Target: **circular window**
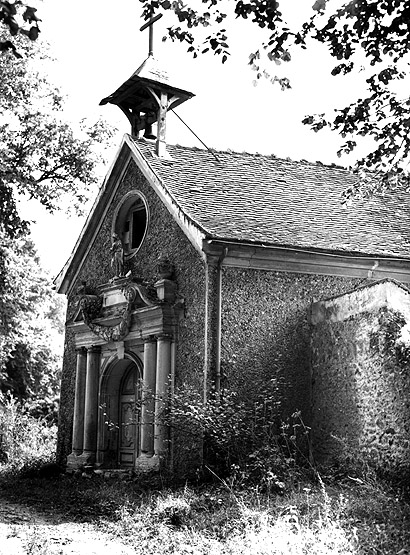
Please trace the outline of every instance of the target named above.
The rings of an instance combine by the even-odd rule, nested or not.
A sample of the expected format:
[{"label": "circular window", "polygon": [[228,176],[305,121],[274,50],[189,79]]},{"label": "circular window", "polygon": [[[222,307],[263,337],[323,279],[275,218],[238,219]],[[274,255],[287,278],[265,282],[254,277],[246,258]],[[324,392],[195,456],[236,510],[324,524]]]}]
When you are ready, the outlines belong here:
[{"label": "circular window", "polygon": [[114,216],[113,227],[113,233],[117,234],[121,241],[123,246],[125,256],[131,256],[136,253],[143,241],[146,233],[148,221],[148,213],[146,201],[141,194],[132,192],[126,195],[118,207]]}]

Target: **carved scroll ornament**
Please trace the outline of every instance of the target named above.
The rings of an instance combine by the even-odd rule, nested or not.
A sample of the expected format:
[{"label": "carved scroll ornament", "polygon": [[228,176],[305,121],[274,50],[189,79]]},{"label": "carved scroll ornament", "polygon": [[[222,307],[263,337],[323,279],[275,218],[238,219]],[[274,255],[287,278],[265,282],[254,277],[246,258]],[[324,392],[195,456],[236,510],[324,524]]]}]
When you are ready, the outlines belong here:
[{"label": "carved scroll ornament", "polygon": [[92,332],[103,339],[107,342],[117,342],[123,340],[128,334],[131,322],[131,311],[128,306],[121,314],[121,321],[114,326],[110,326],[99,324],[84,320],[87,325]]},{"label": "carved scroll ornament", "polygon": [[150,306],[157,304],[152,297],[148,288],[136,283],[130,283],[125,286],[122,291],[127,301],[126,307],[122,309],[118,317],[120,320],[116,325],[106,325],[92,322],[97,318],[102,316],[101,311],[103,300],[103,295],[83,295],[80,301],[80,306],[82,315],[84,322],[92,332],[107,342],[116,342],[121,341],[128,335],[131,324],[131,313],[138,294],[145,305]]}]

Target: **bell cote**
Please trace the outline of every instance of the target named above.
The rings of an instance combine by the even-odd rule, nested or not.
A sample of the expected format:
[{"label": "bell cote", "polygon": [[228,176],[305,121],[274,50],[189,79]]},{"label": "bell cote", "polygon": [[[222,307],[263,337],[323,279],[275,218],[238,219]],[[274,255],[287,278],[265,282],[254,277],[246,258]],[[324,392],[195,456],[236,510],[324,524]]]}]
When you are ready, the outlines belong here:
[{"label": "bell cote", "polygon": [[[111,95],[101,100],[100,105],[104,105],[109,103],[117,105],[125,114],[131,125],[131,136],[138,138],[143,131],[144,138],[156,140],[156,154],[161,157],[166,156],[166,120],[167,112],[193,97],[194,94],[175,86],[171,81],[170,77],[155,58],[152,51],[152,24],[158,16],[141,27],[141,31],[149,26],[150,30],[150,44],[148,57],[136,71]],[[152,125],[157,124],[156,137],[153,133]]]}]

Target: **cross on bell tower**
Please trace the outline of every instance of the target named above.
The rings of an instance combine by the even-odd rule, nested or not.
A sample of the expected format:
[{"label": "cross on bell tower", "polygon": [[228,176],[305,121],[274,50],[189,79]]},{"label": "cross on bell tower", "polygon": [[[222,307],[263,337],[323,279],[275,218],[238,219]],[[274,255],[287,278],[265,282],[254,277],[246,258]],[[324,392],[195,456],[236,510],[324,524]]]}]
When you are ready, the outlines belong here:
[{"label": "cross on bell tower", "polygon": [[[122,84],[113,94],[101,100],[100,105],[109,103],[117,105],[127,117],[131,125],[131,133],[133,137],[139,138],[140,132],[144,130],[144,139],[156,139],[156,154],[161,157],[167,156],[166,147],[166,118],[167,112],[195,95],[190,92],[176,87],[171,84],[168,72],[162,69],[153,54],[153,24],[161,18],[163,14],[159,14],[150,18],[139,30],[143,31],[149,27],[149,50],[148,57],[129,79]],[[153,135],[152,125],[157,122],[157,136]]]},{"label": "cross on bell tower", "polygon": [[162,16],[164,14],[157,14],[157,15],[153,17],[143,25],[141,26],[140,30],[141,32],[145,30],[147,28],[149,28],[149,47],[148,56],[153,56],[153,26],[155,22],[159,20]]}]

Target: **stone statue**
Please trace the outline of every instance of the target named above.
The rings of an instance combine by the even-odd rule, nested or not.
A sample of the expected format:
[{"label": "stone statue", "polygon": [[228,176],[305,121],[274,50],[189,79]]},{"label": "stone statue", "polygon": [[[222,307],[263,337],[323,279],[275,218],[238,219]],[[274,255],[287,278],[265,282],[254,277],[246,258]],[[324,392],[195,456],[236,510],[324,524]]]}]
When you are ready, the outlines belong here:
[{"label": "stone statue", "polygon": [[111,266],[114,272],[114,278],[122,277],[124,272],[124,252],[121,240],[115,232],[112,236],[111,255]]}]

